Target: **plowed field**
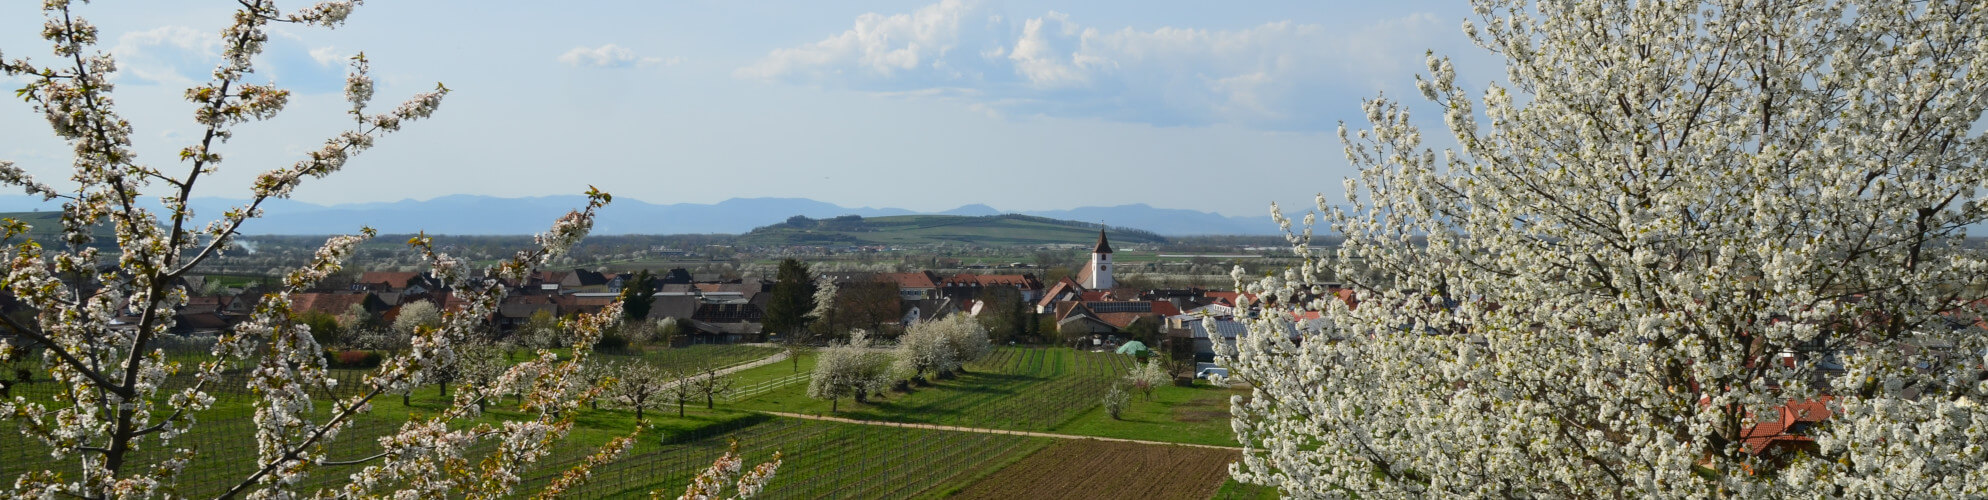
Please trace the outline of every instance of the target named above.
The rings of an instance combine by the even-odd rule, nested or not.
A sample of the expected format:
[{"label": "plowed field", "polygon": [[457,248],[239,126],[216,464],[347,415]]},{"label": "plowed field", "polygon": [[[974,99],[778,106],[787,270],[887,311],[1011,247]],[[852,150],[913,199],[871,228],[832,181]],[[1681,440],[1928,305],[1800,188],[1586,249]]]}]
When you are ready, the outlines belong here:
[{"label": "plowed field", "polygon": [[1086,440],[1063,440],[960,490],[954,498],[975,499],[1126,499],[1149,500],[1176,499],[1206,499],[1213,495],[1227,477],[1227,464],[1239,458],[1239,451],[1203,448]]}]

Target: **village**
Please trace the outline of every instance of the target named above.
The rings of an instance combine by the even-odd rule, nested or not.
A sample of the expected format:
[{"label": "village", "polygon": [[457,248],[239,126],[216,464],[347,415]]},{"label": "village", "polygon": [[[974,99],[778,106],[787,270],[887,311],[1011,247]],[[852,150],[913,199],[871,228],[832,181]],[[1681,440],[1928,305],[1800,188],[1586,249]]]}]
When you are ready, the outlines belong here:
[{"label": "village", "polygon": [[[1102,230],[1087,262],[1074,274],[1046,284],[1032,272],[1003,267],[944,275],[933,272],[823,272],[818,276],[837,287],[833,306],[843,312],[819,342],[846,336],[846,328],[863,328],[888,337],[916,323],[963,315],[1001,326],[992,333],[1003,343],[1066,344],[1081,348],[1110,349],[1131,341],[1206,363],[1214,361],[1216,338],[1231,343],[1244,329],[1236,317],[1239,296],[1234,291],[1199,288],[1123,288],[1114,277],[1113,248]],[[781,333],[763,329],[775,282],[771,277],[700,276],[679,267],[652,273],[614,273],[577,269],[536,272],[525,282],[502,282],[507,296],[487,320],[490,336],[507,337],[539,318],[565,318],[594,313],[624,300],[624,290],[650,290],[646,316],[638,320],[671,325],[669,346],[782,342]],[[321,341],[342,346],[372,330],[387,330],[409,308],[460,309],[462,301],[431,273],[410,271],[362,271],[352,280],[328,281],[309,290],[291,294],[291,314],[309,324],[312,318],[330,318],[334,323],[316,322],[315,327],[344,331]],[[192,337],[215,336],[251,315],[259,301],[274,288],[259,283],[237,288],[207,286],[199,276],[187,278],[185,288],[215,292],[191,297],[175,314],[173,333]],[[637,287],[637,276],[647,276],[648,283]]]}]

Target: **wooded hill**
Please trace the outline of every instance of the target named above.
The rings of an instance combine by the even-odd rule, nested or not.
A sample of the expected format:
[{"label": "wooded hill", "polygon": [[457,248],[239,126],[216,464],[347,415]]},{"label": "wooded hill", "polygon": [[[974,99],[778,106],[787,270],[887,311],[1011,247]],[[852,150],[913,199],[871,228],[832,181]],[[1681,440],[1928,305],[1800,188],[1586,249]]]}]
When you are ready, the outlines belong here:
[{"label": "wooded hill", "polygon": [[[969,244],[983,246],[1070,244],[1088,245],[1096,241],[1100,225],[1016,214],[983,216],[919,215],[868,217],[850,215],[824,219],[795,216],[783,223],[756,228],[738,239],[741,244],[771,246],[800,245],[878,245],[911,246],[949,244]],[[1166,238],[1150,232],[1137,229],[1110,227],[1107,235],[1114,244],[1167,243]]]}]

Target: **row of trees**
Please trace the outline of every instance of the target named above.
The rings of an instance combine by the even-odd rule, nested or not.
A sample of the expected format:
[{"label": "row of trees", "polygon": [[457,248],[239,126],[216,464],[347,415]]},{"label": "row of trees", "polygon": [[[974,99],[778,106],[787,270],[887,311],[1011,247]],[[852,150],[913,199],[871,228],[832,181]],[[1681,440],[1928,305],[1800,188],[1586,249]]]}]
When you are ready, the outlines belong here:
[{"label": "row of trees", "polygon": [[654,409],[674,404],[680,417],[684,416],[686,405],[702,400],[708,409],[715,409],[715,401],[731,393],[736,381],[713,367],[684,370],[666,368],[636,360],[594,365],[588,373],[589,377],[597,380],[610,378],[614,380],[610,394],[610,401],[635,410],[636,420],[642,420],[645,409]]},{"label": "row of trees", "polygon": [[923,383],[925,374],[931,373],[940,378],[949,378],[965,369],[966,364],[986,357],[993,350],[986,329],[978,323],[962,315],[955,315],[945,319],[915,324],[902,336],[896,348],[887,350],[874,346],[867,333],[859,330],[853,332],[849,341],[834,344],[820,352],[806,392],[811,398],[832,400],[831,410],[837,410],[840,398],[849,397],[860,403],[866,402],[869,395],[883,392],[895,382]]}]

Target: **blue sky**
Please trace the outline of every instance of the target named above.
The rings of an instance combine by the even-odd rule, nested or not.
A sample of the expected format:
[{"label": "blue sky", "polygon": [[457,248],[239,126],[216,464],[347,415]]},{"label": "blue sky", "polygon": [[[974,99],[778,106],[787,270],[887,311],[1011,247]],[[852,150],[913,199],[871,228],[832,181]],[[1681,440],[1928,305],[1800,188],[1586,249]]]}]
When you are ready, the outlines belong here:
[{"label": "blue sky", "polygon": [[[1334,130],[1340,121],[1360,126],[1359,101],[1385,90],[1436,117],[1411,87],[1427,49],[1460,58],[1464,77],[1485,81],[1496,68],[1458,32],[1469,6],[1452,2],[757,2],[423,1],[367,3],[338,31],[279,26],[258,72],[297,91],[283,117],[244,128],[222,152],[228,160],[206,186],[208,196],[240,196],[254,172],[290,163],[344,125],[339,89],[347,56],[364,49],[381,84],[375,106],[385,107],[441,81],[454,90],[436,117],[383,140],[339,175],[297,189],[295,199],[318,203],[385,201],[456,194],[531,196],[580,193],[589,185],[653,203],[714,202],[733,197],[805,197],[845,205],[938,211],[976,202],[1011,211],[1136,203],[1246,215],[1266,214],[1269,201],[1304,206],[1320,191],[1337,200],[1348,169]],[[98,2],[79,10],[104,29],[103,48],[119,56],[117,103],[135,125],[141,159],[165,169],[196,132],[180,90],[210,72],[231,2]],[[67,178],[67,151],[25,103],[0,103],[0,153],[49,183]],[[0,15],[0,55],[47,60],[36,6],[12,3]]]}]

